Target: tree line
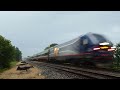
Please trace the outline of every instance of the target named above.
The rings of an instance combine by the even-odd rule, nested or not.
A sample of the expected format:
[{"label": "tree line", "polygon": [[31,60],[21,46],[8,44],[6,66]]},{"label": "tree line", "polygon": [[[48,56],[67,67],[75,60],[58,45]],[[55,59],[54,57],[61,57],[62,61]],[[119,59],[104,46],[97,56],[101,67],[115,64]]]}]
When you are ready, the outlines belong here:
[{"label": "tree line", "polygon": [[0,35],[0,68],[6,68],[10,67],[10,63],[13,61],[20,61],[22,58],[22,53],[19,49],[19,48],[12,45],[11,42],[11,41]]}]

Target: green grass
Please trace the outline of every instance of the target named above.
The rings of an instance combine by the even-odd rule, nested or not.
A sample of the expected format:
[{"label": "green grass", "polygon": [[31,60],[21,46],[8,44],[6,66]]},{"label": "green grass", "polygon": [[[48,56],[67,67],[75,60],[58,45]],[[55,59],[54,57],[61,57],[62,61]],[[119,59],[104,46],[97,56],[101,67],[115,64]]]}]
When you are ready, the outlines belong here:
[{"label": "green grass", "polygon": [[10,68],[14,67],[15,65],[16,67],[16,63],[19,61],[14,61],[10,63]]},{"label": "green grass", "polygon": [[11,63],[10,61],[10,66],[11,67],[7,68],[0,69],[0,73],[1,73],[15,66],[17,65],[15,64],[19,61],[12,61]]},{"label": "green grass", "polygon": [[0,73],[4,72],[5,71],[9,69],[7,68],[3,68],[5,69],[0,69]]},{"label": "green grass", "polygon": [[110,67],[111,69],[116,71],[120,71],[120,64],[118,67],[117,64],[112,64]]}]

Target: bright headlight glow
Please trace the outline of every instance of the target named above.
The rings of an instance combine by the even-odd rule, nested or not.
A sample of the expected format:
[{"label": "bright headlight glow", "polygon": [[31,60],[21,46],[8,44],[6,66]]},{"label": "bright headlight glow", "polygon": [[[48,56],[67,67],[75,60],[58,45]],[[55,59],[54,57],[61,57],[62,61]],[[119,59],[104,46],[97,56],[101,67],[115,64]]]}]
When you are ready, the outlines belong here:
[{"label": "bright headlight glow", "polygon": [[93,48],[93,50],[99,50],[101,48]]},{"label": "bright headlight glow", "polygon": [[105,42],[103,43],[98,44],[100,45],[109,45],[109,43]]},{"label": "bright headlight glow", "polygon": [[116,49],[116,47],[111,47],[111,49]]},{"label": "bright headlight glow", "polygon": [[116,49],[112,48],[110,49],[107,50],[109,51],[114,51]]}]

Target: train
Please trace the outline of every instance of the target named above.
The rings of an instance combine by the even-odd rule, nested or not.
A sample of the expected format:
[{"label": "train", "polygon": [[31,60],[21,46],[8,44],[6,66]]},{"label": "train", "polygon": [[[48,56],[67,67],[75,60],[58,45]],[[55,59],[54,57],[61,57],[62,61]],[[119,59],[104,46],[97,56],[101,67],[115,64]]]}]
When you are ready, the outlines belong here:
[{"label": "train", "polygon": [[89,32],[89,33],[84,34],[64,43],[57,45],[46,50],[45,50],[37,55],[37,56],[32,58],[32,60],[37,60],[50,61],[54,62],[58,61],[59,62],[70,63],[86,65],[102,66],[106,66],[112,64],[113,60],[113,59],[115,48],[112,42],[107,38],[103,35],[97,33],[93,33]]}]

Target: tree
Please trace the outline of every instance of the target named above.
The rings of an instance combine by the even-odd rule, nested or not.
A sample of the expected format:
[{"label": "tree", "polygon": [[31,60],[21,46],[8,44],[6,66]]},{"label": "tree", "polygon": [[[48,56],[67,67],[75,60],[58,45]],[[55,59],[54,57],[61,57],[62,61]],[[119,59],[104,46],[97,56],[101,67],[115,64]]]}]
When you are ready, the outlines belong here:
[{"label": "tree", "polygon": [[22,60],[22,54],[18,47],[16,47],[15,50],[15,60],[18,61]]},{"label": "tree", "polygon": [[9,67],[9,63],[13,60],[15,51],[14,52],[14,47],[12,46],[11,41],[6,39],[2,36],[0,34],[0,67],[3,67],[1,68],[5,67]]},{"label": "tree", "polygon": [[4,37],[0,35],[0,68],[6,68],[10,67],[10,63],[15,60],[16,60],[20,61],[18,60],[22,59],[22,54],[20,50],[18,50],[20,49],[12,45],[10,40],[5,39]]},{"label": "tree", "polygon": [[49,46],[51,47],[53,47],[59,44],[54,43]]},{"label": "tree", "polygon": [[117,66],[118,67],[119,67],[120,61],[120,44],[119,42],[116,46],[116,49],[114,55],[115,57],[114,58],[116,62]]},{"label": "tree", "polygon": [[45,50],[50,49],[48,48],[53,47],[59,44],[53,43],[51,44],[47,47],[43,50]]}]

